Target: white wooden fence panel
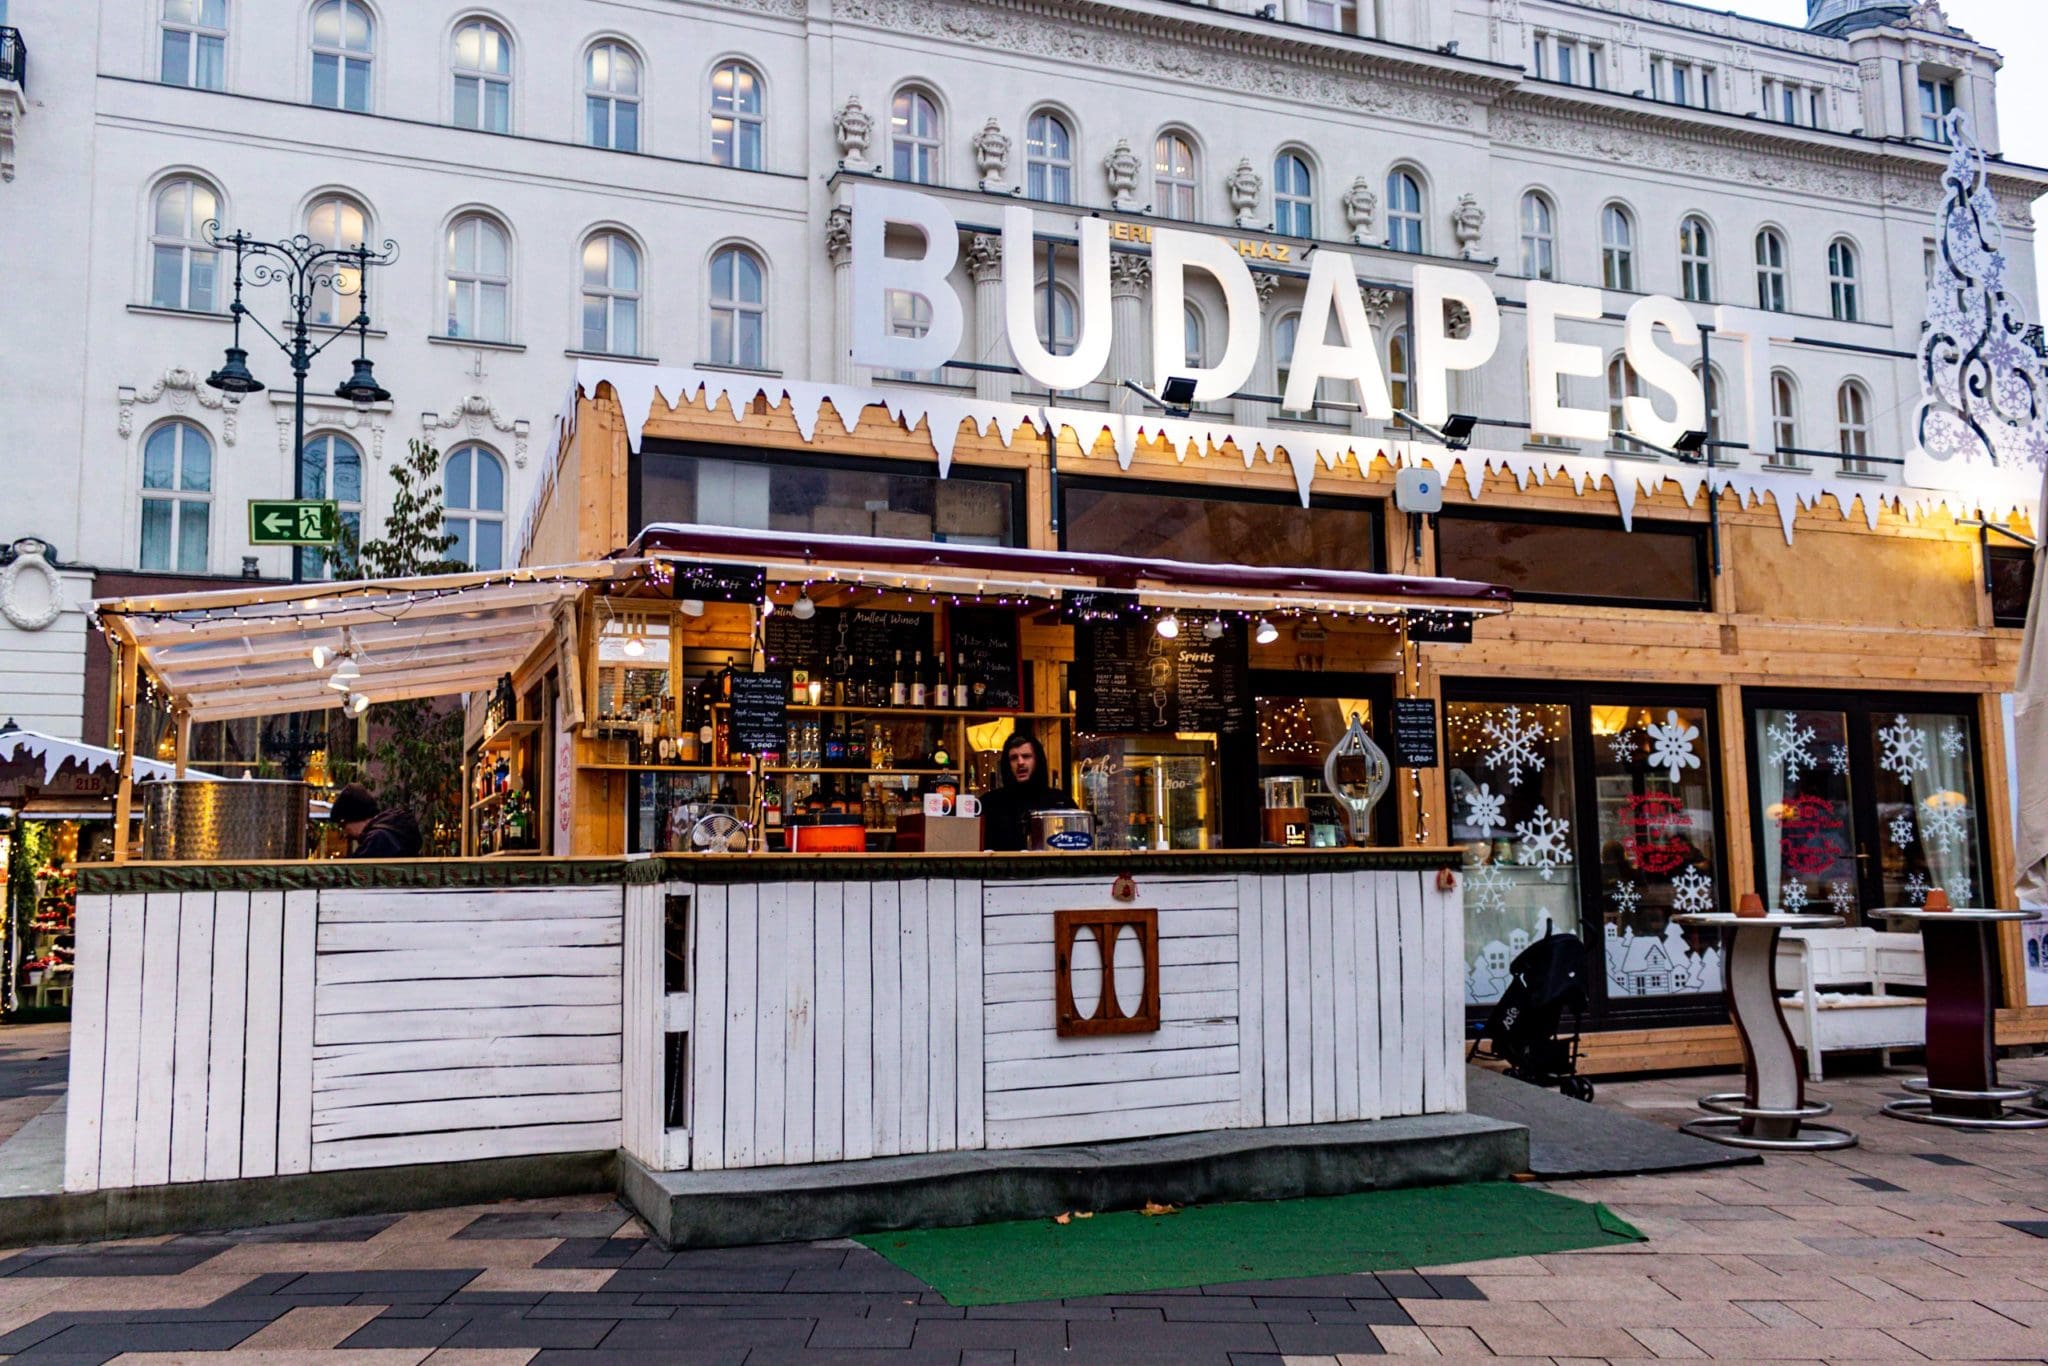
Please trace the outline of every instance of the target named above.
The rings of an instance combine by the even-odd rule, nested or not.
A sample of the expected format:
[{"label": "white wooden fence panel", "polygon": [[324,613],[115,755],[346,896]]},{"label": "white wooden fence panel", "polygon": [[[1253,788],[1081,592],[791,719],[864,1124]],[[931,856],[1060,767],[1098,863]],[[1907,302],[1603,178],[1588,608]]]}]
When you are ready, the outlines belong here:
[{"label": "white wooden fence panel", "polygon": [[869,884],[871,899],[871,961],[874,1028],[872,1044],[875,1130],[873,1152],[878,1157],[904,1153],[902,1126],[903,1065],[900,1047],[903,1029],[903,973],[899,887],[895,882],[881,881]]},{"label": "white wooden fence panel", "polygon": [[274,1175],[277,1169],[280,1044],[280,1005],[283,979],[284,893],[267,891],[251,893],[248,950],[248,1001],[245,1026],[242,1176]]},{"label": "white wooden fence panel", "polygon": [[693,936],[691,977],[694,1021],[691,1041],[690,1160],[693,1167],[716,1170],[725,1164],[726,1056],[728,936],[727,889],[719,886],[698,886],[692,893]]},{"label": "white wooden fence panel", "polygon": [[177,954],[182,897],[174,893],[148,893],[143,930],[140,1028],[141,1032],[137,1078],[133,1185],[167,1184],[170,1170],[171,1089],[173,1077],[178,967]]},{"label": "white wooden fence panel", "polygon": [[[659,1166],[667,1159],[663,1109],[666,1014],[662,972],[664,906],[658,885],[647,884],[626,888],[621,929],[623,955],[621,980],[614,985],[601,978],[559,979],[583,987],[615,987],[622,1004],[622,1067],[609,1069],[620,1096],[621,1146],[643,1161]],[[434,1096],[551,1094],[600,1085],[586,1070],[562,1065],[519,1068],[479,1067],[458,1072],[419,1073],[386,1090],[388,1100],[427,1099]],[[489,988],[493,1004],[502,1004],[511,993],[530,988],[530,978],[474,984],[467,995],[482,996],[478,988]],[[606,921],[594,918],[574,922],[535,919],[516,923],[521,930],[538,925],[609,929]],[[420,1076],[449,1079],[442,1089],[418,1089]],[[355,1089],[352,1081],[329,1088],[334,1093]],[[620,1078],[631,1080],[618,1088]]]},{"label": "white wooden fence panel", "polygon": [[844,1157],[852,1161],[876,1155],[878,1088],[879,1080],[876,1067],[877,1029],[876,988],[871,929],[871,884],[851,881],[840,888],[845,930],[843,941],[843,973],[845,989],[844,1049]]},{"label": "white wooden fence panel", "polygon": [[69,1050],[64,1188],[75,1192],[96,1189],[101,1185],[101,1146],[106,1098],[108,1029],[108,981],[112,900],[109,896],[81,896],[77,899],[72,1023]]},{"label": "white wooden fence panel", "polygon": [[433,922],[470,920],[497,923],[525,919],[590,918],[616,920],[620,910],[620,889],[615,886],[408,892],[388,890],[330,890],[319,893],[322,926],[336,926],[355,921],[397,922],[417,929]]},{"label": "white wooden fence panel", "polygon": [[[1263,934],[1259,878],[1248,875],[1237,878],[1238,906],[1234,917],[1240,945],[1237,979],[1240,1005],[1260,1002],[1263,983]],[[1238,1124],[1251,1128],[1264,1123],[1263,1009],[1241,1009],[1239,1020],[1239,1093],[1241,1108]]]},{"label": "white wooden fence panel", "polygon": [[206,1121],[202,1178],[208,1180],[232,1179],[240,1175],[245,1064],[249,910],[250,896],[245,892],[223,891],[215,894],[211,1013],[206,1102]]},{"label": "white wooden fence panel", "polygon": [[757,1165],[755,1114],[756,1092],[755,1036],[758,1022],[757,969],[759,938],[759,889],[752,885],[735,885],[728,890],[728,911],[725,1063],[726,1097],[725,1166],[741,1167]]},{"label": "white wooden fence panel", "polygon": [[1360,998],[1367,988],[1358,976],[1356,950],[1357,926],[1353,894],[1355,878],[1323,875],[1329,885],[1334,1019],[1333,1023],[1334,1119],[1346,1121],[1363,1118],[1360,1102],[1357,1018]]},{"label": "white wooden fence panel", "polygon": [[531,1037],[449,1038],[388,1043],[315,1044],[314,1084],[362,1075],[407,1073],[412,1071],[465,1067],[513,1067],[567,1065],[618,1065],[621,1061],[620,1037],[593,1034]]},{"label": "white wooden fence panel", "polygon": [[282,989],[280,1016],[277,1167],[280,1173],[306,1172],[311,1166],[314,1108],[312,1086],[312,1060],[317,1006],[315,948],[318,892],[293,890],[285,895]]},{"label": "white wooden fence panel", "polygon": [[808,908],[809,887],[768,881],[756,887],[758,912],[755,1017],[755,1075],[753,1142],[754,1162],[767,1166],[784,1162],[788,977],[791,968],[788,947],[791,897],[801,892]]},{"label": "white wooden fence panel", "polygon": [[212,893],[187,893],[179,899],[175,1020],[172,1044],[169,1182],[189,1182],[204,1179],[205,1168],[209,1054],[213,989],[213,946],[216,896]]},{"label": "white wooden fence panel", "polygon": [[1400,1048],[1400,1114],[1409,1115],[1421,1113],[1423,1104],[1424,1032],[1438,1024],[1423,993],[1429,989],[1424,943],[1420,879],[1411,873],[1397,879],[1401,956],[1399,976],[1385,978],[1395,988],[1387,993],[1402,1005]]},{"label": "white wooden fence panel", "polygon": [[815,1083],[816,908],[815,885],[807,882],[789,883],[784,932],[778,939],[784,990],[783,1009],[779,1019],[783,1040],[783,1127],[782,1152],[784,1162],[799,1164],[812,1162],[815,1151]]},{"label": "white wooden fence panel", "polygon": [[846,885],[842,883],[820,883],[815,891],[814,1061],[815,1093],[811,1147],[813,1160],[823,1162],[840,1161],[845,1155],[846,1021]]},{"label": "white wooden fence panel", "polygon": [[1360,1118],[1377,1119],[1384,1113],[1380,1077],[1380,1045],[1378,935],[1378,893],[1383,879],[1375,876],[1354,876],[1343,879],[1350,890],[1355,970],[1350,994],[1356,1002],[1358,1105]]}]

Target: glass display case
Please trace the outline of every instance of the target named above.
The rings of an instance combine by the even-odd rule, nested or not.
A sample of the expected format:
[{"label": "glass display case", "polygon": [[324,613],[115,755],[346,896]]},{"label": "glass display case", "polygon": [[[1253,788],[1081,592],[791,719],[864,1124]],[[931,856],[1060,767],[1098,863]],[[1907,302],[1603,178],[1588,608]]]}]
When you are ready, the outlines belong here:
[{"label": "glass display case", "polygon": [[[1325,757],[1343,736],[1353,713],[1359,716],[1370,733],[1374,728],[1374,708],[1369,698],[1257,696],[1258,773],[1263,811],[1287,813],[1262,819],[1261,842],[1268,845],[1325,848],[1342,847],[1346,842],[1346,826],[1340,805],[1327,789],[1324,778]],[[1290,814],[1298,810],[1304,814],[1299,821]]]},{"label": "glass display case", "polygon": [[1208,850],[1218,846],[1215,739],[1209,736],[1084,736],[1077,739],[1074,790],[1077,800],[1095,816],[1098,848]]}]

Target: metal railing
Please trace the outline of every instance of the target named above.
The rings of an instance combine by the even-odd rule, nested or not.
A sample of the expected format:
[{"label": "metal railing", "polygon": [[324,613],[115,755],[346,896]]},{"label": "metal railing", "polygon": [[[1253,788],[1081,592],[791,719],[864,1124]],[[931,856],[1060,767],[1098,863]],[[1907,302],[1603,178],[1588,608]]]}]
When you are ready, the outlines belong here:
[{"label": "metal railing", "polygon": [[0,25],[0,82],[12,82],[26,92],[27,48],[19,29]]}]

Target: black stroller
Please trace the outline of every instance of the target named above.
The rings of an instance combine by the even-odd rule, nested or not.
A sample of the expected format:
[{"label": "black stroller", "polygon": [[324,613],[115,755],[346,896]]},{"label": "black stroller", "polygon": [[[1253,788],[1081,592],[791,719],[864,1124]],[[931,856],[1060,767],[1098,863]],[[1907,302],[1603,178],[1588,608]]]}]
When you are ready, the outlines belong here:
[{"label": "black stroller", "polygon": [[[1577,935],[1553,931],[1528,946],[1509,966],[1511,978],[1467,1056],[1505,1060],[1507,1075],[1541,1087],[1557,1087],[1563,1095],[1591,1103],[1595,1091],[1589,1080],[1577,1075],[1581,1020],[1588,1004],[1585,977],[1586,947]],[[1573,1015],[1568,1038],[1560,1033],[1566,1009]]]}]

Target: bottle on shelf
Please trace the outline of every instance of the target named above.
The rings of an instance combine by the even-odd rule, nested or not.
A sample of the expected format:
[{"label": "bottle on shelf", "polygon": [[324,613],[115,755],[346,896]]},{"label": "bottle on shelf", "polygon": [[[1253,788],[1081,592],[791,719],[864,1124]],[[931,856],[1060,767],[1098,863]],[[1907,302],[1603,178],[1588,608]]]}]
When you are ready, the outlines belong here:
[{"label": "bottle on shelf", "polygon": [[948,657],[942,649],[936,656],[934,673],[936,678],[932,705],[943,710],[954,706],[954,690],[952,677],[948,669]]},{"label": "bottle on shelf", "polygon": [[770,829],[781,828],[783,821],[782,792],[776,781],[771,777],[765,781],[763,789],[763,826]]},{"label": "bottle on shelf", "polygon": [[924,657],[922,649],[915,651],[910,692],[910,706],[921,709],[928,705],[928,690]]},{"label": "bottle on shelf", "polygon": [[963,651],[956,651],[954,657],[953,680],[953,706],[957,709],[967,709],[970,704],[968,674]]},{"label": "bottle on shelf", "polygon": [[905,676],[901,649],[896,649],[890,688],[889,705],[898,708],[908,705],[908,684]]},{"label": "bottle on shelf", "polygon": [[977,710],[985,709],[987,697],[987,681],[985,675],[977,669],[973,675],[970,686],[970,698],[972,707]]}]

